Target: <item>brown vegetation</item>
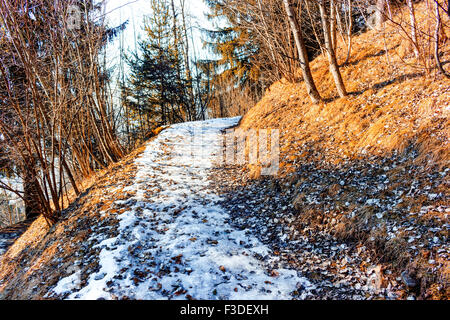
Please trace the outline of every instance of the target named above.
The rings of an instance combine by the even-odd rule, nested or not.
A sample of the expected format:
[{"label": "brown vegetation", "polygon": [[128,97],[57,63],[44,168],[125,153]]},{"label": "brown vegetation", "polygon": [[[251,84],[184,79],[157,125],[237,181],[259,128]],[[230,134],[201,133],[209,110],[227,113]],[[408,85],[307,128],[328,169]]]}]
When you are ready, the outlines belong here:
[{"label": "brown vegetation", "polygon": [[[304,83],[290,83],[284,80],[274,83],[267,91],[263,99],[245,115],[241,123],[241,128],[282,128],[282,154],[284,159],[288,160],[287,152],[291,152],[298,159],[312,159],[312,149],[321,150],[320,159],[335,163],[345,160],[370,157],[372,155],[386,155],[395,151],[401,152],[413,142],[421,154],[417,159],[422,164],[437,164],[445,166],[450,158],[450,152],[448,147],[449,135],[449,81],[437,72],[427,76],[417,71],[415,67],[405,63],[414,61],[412,48],[405,44],[402,37],[395,26],[389,26],[382,35],[376,31],[370,31],[354,38],[354,50],[349,63],[341,69],[349,91],[350,97],[338,99],[325,56],[321,55],[311,63],[313,74],[319,89],[326,102],[320,105],[314,105],[309,102]],[[294,161],[284,161],[282,170],[286,173]],[[448,41],[442,51],[448,60],[450,56]],[[344,61],[346,56],[341,53],[339,60]],[[385,40],[389,45],[386,52],[384,45]],[[425,4],[421,4],[418,8],[419,12]],[[427,17],[418,16],[421,21]],[[305,146],[313,146],[309,151]]]},{"label": "brown vegetation", "polygon": [[[80,253],[95,249],[84,246],[92,231],[92,227],[100,221],[106,226],[117,228],[116,214],[121,212],[121,208],[113,207],[114,201],[133,197],[128,193],[120,190],[133,183],[135,168],[134,161],[137,156],[145,150],[142,146],[131,153],[119,162],[87,179],[81,190],[81,195],[68,207],[63,210],[61,221],[49,229],[43,217],[38,218],[28,229],[9,249],[1,258],[0,269],[0,299],[44,299],[44,295],[48,290],[49,286],[56,284],[61,277],[70,275],[75,261]],[[88,267],[95,268],[97,265],[93,264]]]},{"label": "brown vegetation", "polygon": [[[437,269],[419,257],[425,255],[437,257],[436,249],[427,249],[431,232],[417,240],[424,248],[417,256],[409,250],[410,231],[398,231],[393,239],[388,238],[394,224],[417,223],[417,229],[428,230],[433,226],[444,230],[437,237],[446,241],[445,225],[449,216],[441,209],[449,207],[447,172],[450,156],[450,97],[450,81],[435,67],[427,70],[424,60],[431,65],[434,58],[433,51],[420,51],[425,57],[422,62],[416,58],[414,47],[405,38],[405,33],[398,31],[398,23],[391,23],[388,18],[383,32],[372,30],[353,38],[351,59],[340,69],[350,96],[339,98],[330,74],[326,55],[322,55],[311,62],[312,73],[325,102],[317,105],[311,103],[304,82],[294,84],[284,80],[275,83],[267,91],[263,99],[245,115],[240,124],[240,129],[277,128],[281,131],[280,144],[281,158],[279,179],[300,190],[292,200],[299,213],[296,224],[298,228],[330,233],[340,239],[359,242],[372,249],[374,259],[393,268],[398,276],[404,269],[420,281],[419,297],[437,299],[449,297],[448,275],[449,263],[441,259],[441,267]],[[426,3],[415,4],[417,25],[433,25],[436,16],[426,14]],[[400,189],[407,189],[417,183],[422,195],[410,196],[405,193],[399,200],[392,200]],[[442,62],[450,59],[450,44],[447,40],[440,45]],[[371,196],[392,205],[391,210],[364,202]],[[384,191],[371,195],[370,190],[383,182],[383,175],[389,180]],[[255,166],[248,166],[249,173],[258,179],[258,171]],[[346,60],[346,50],[340,50],[338,55],[339,63]],[[430,200],[427,192],[443,195],[440,199]],[[410,14],[406,7],[394,20]],[[337,46],[345,47],[340,38]],[[308,203],[308,197],[313,197],[314,201]],[[446,26],[442,32],[450,33]],[[448,25],[448,16],[443,24]],[[380,220],[377,213],[385,217]],[[365,199],[361,204],[357,199]]]},{"label": "brown vegetation", "polygon": [[[60,2],[42,0],[31,1],[4,1],[0,3],[0,133],[1,157],[6,168],[23,180],[23,192],[0,182],[1,187],[16,193],[24,200],[27,218],[42,214],[50,226],[57,221],[66,201],[65,196],[71,188],[78,194],[78,183],[96,170],[104,168],[123,157],[124,151],[118,140],[114,126],[114,117],[107,90],[108,72],[102,67],[101,52],[112,33],[100,22],[93,22],[90,17],[96,8],[91,1],[80,2],[75,0]],[[71,5],[80,9],[78,17],[70,16]],[[69,21],[77,17],[80,25],[72,28]]]}]

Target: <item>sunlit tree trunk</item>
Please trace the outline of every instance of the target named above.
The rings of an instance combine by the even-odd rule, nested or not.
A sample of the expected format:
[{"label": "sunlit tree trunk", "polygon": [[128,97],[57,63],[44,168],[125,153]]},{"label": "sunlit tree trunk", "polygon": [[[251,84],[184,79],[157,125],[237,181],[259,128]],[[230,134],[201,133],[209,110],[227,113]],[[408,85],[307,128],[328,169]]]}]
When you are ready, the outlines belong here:
[{"label": "sunlit tree trunk", "polygon": [[376,27],[379,31],[380,30],[383,28],[383,25],[386,20],[386,5],[385,1],[387,0],[377,0],[376,5],[376,21],[375,19]]},{"label": "sunlit tree trunk", "polygon": [[348,14],[347,18],[348,22],[347,28],[347,42],[348,40],[347,47],[347,56],[345,61],[344,64],[346,64],[349,62],[351,54],[352,46],[352,37],[353,21],[352,8],[353,8],[352,4],[352,0],[348,0],[348,4],[347,2],[348,8]]},{"label": "sunlit tree trunk", "polygon": [[[322,24],[324,35],[324,40],[328,58],[329,62],[329,68],[334,80],[338,93],[340,97],[344,97],[348,95],[340,72],[337,60],[336,55],[335,49],[333,48],[332,37],[332,32],[330,28],[332,17],[328,15],[325,4],[325,0],[321,0],[319,3],[319,7],[320,11]],[[334,1],[330,1],[333,3]]]},{"label": "sunlit tree trunk", "polygon": [[407,3],[409,11],[411,28],[411,38],[413,43],[415,56],[418,58],[420,57],[419,44],[418,45],[417,30],[415,14],[415,10],[414,5],[412,0],[407,0]]},{"label": "sunlit tree trunk", "polygon": [[332,46],[335,51],[337,50],[337,16],[336,18],[337,13],[336,9],[336,4],[334,0],[331,0],[330,3],[330,24],[331,40]]},{"label": "sunlit tree trunk", "polygon": [[289,0],[283,0],[285,8],[286,13],[288,17],[298,52],[299,57],[303,76],[307,89],[309,95],[313,103],[319,103],[322,99],[316,87],[310,68],[308,56],[306,47],[304,43],[303,36],[299,24],[295,15],[290,5]]},{"label": "sunlit tree trunk", "polygon": [[[450,73],[447,72],[443,67],[442,63],[440,59],[439,45],[440,41],[440,34],[441,24],[440,9],[439,5],[438,0],[434,0],[435,6],[436,19],[435,36],[435,59],[437,67],[442,74],[448,78],[450,78]],[[450,3],[449,5],[449,10],[450,8]]]}]

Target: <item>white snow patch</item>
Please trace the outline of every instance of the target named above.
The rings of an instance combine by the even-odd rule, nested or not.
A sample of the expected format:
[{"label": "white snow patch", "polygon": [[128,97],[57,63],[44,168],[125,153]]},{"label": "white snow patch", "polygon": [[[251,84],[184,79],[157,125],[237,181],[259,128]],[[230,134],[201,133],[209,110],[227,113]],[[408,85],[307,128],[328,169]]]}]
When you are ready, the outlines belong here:
[{"label": "white snow patch", "polygon": [[208,188],[208,176],[215,160],[220,159],[222,152],[222,130],[237,124],[239,117],[173,125],[148,144],[145,152],[136,162],[138,169],[134,184],[126,189],[135,192],[136,203],[133,208],[119,216],[120,222],[118,237],[100,241],[100,271],[90,275],[86,286],[77,292],[71,285],[74,276],[60,280],[53,292],[58,294],[69,293],[68,299],[109,299],[126,296],[132,299],[186,299],[187,294],[196,299],[290,299],[293,291],[300,287],[311,289],[312,285],[293,270],[280,269],[273,273],[261,257],[271,255],[270,250],[253,235],[245,230],[237,230],[229,224],[230,215],[216,203],[221,199]]},{"label": "white snow patch", "polygon": [[53,292],[57,294],[62,294],[66,292],[71,291],[79,287],[80,283],[80,279],[81,271],[78,271],[67,277],[60,280],[55,288],[53,288]]}]

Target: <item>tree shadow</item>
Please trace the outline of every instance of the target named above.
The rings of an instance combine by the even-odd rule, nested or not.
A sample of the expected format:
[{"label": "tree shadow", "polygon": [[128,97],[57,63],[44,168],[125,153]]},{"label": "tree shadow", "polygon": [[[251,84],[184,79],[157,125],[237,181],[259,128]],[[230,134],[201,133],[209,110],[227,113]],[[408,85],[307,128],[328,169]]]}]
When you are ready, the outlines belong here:
[{"label": "tree shadow", "polygon": [[[376,53],[370,54],[368,54],[357,60],[351,61],[346,62],[348,63],[344,63],[339,67],[354,66],[360,63],[361,61],[369,59],[369,58],[382,56],[386,54],[386,50],[383,49]],[[394,49],[399,46],[398,45],[392,48],[390,49]]]},{"label": "tree shadow", "polygon": [[393,79],[391,79],[379,82],[365,89],[359,91],[349,92],[349,95],[356,96],[360,95],[367,91],[372,89],[376,91],[377,91],[395,83],[401,83],[407,80],[418,78],[423,76],[425,74],[422,72],[415,72],[417,73],[412,73],[401,75]]},{"label": "tree shadow", "polygon": [[0,256],[8,250],[15,242],[19,238],[26,232],[31,225],[38,217],[34,217],[29,219],[28,219],[12,225],[6,227],[0,228]]},{"label": "tree shadow", "polygon": [[[424,207],[437,205],[448,201],[449,197],[439,191],[439,187],[448,177],[440,175],[439,170],[429,170],[413,162],[419,154],[412,141],[402,154],[393,153],[376,156],[364,156],[358,159],[351,160],[339,166],[326,164],[313,156],[296,165],[295,174],[285,177],[262,177],[258,179],[243,180],[242,185],[234,180],[224,190],[224,201],[220,204],[238,221],[243,220],[245,229],[251,229],[257,219],[265,228],[256,228],[255,232],[262,242],[275,250],[289,247],[291,240],[294,244],[298,239],[290,234],[285,235],[290,241],[279,241],[278,236],[280,230],[268,223],[275,217],[281,222],[285,213],[287,217],[288,229],[297,233],[310,239],[311,251],[319,249],[329,253],[330,247],[321,237],[327,234],[346,244],[355,252],[360,244],[367,246],[373,253],[373,259],[377,263],[390,265],[395,274],[404,270],[415,253],[411,254],[408,245],[408,233],[400,233],[393,239],[388,239],[388,233],[394,234],[396,225],[404,223],[418,231],[426,223],[428,227],[441,228],[444,222],[434,218],[418,220],[411,213]],[[316,153],[322,154],[326,151],[319,148]],[[219,178],[219,185],[228,180]],[[429,194],[437,194],[436,198],[430,198]],[[224,168],[225,176],[230,168]],[[238,175],[243,170],[236,169]]]},{"label": "tree shadow", "polygon": [[[376,91],[377,91],[395,83],[401,83],[407,80],[421,77],[425,74],[422,72],[415,72],[417,73],[412,73],[401,75],[393,79],[391,79],[379,82],[362,90],[349,92],[348,93],[349,96],[357,97],[357,96],[361,95],[367,91],[372,89]],[[326,104],[333,102],[340,98],[339,96],[332,96],[334,97],[330,97],[323,100]]]}]

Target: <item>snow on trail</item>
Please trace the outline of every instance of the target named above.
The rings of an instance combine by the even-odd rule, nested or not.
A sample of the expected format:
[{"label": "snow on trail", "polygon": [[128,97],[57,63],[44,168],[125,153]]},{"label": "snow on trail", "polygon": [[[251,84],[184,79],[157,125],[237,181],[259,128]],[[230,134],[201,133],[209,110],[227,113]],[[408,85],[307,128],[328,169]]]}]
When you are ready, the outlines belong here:
[{"label": "snow on trail", "polygon": [[[233,299],[292,299],[291,293],[300,287],[308,289],[312,286],[294,270],[271,270],[264,256],[271,255],[270,250],[247,231],[234,229],[230,224],[230,216],[216,203],[221,199],[208,188],[208,175],[214,163],[222,153],[222,130],[237,124],[239,117],[173,125],[148,144],[145,152],[136,162],[138,169],[134,184],[125,191],[135,191],[135,198],[121,203],[134,203],[128,211],[119,216],[120,223],[118,236],[100,241],[100,269],[97,273],[91,274],[85,287],[76,292],[77,273],[61,280],[53,290],[55,294],[71,293],[67,299],[109,299],[125,297],[132,299]],[[103,236],[93,234],[99,238]]]}]

